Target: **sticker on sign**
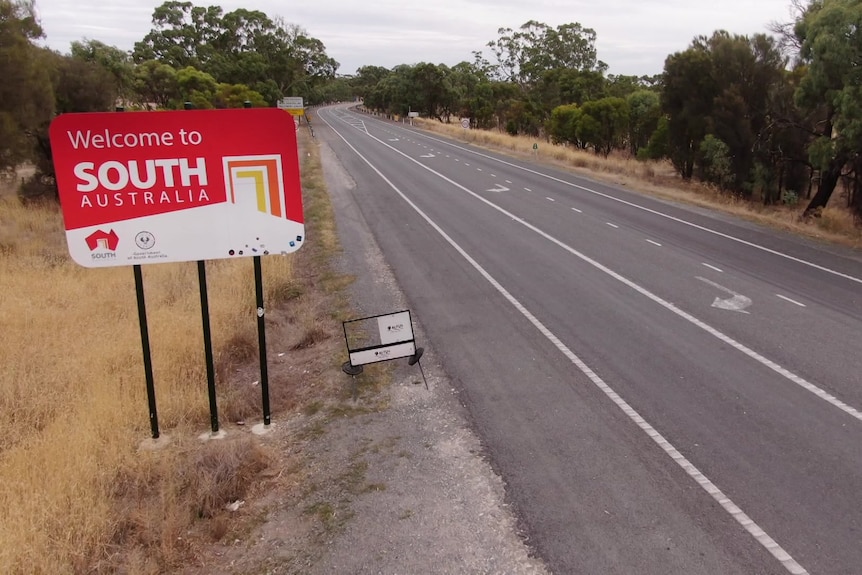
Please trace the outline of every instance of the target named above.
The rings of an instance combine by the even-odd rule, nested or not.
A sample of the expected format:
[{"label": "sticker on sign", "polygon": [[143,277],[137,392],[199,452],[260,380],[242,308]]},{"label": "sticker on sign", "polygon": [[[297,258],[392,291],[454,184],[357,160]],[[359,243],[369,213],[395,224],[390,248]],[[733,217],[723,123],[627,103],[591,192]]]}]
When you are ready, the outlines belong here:
[{"label": "sticker on sign", "polygon": [[293,252],[301,246],[305,238],[295,129],[291,118],[278,109],[253,109],[71,114],[60,115],[50,126],[50,141],[71,259],[86,267],[102,267],[239,257]]}]

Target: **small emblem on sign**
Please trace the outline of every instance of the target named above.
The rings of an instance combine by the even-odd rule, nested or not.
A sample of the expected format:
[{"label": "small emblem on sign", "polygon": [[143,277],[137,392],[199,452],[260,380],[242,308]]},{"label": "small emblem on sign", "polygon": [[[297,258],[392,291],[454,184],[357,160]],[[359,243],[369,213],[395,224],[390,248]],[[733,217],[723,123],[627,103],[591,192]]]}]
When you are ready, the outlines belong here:
[{"label": "small emblem on sign", "polygon": [[155,244],[155,239],[152,233],[145,231],[143,231],[138,233],[135,237],[135,242],[137,246],[141,249],[146,250],[151,249]]}]

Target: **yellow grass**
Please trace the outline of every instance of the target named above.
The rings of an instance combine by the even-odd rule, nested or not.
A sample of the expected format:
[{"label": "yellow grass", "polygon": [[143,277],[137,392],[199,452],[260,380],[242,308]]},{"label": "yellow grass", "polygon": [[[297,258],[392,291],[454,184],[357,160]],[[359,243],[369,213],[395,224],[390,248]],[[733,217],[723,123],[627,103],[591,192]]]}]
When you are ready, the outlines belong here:
[{"label": "yellow grass", "polygon": [[[150,434],[132,268],[84,269],[68,259],[60,211],[55,205],[22,206],[12,195],[0,195],[0,493],[0,574],[111,572],[154,573],[170,568],[184,554],[183,534],[196,517],[212,514],[226,498],[241,496],[248,479],[261,469],[266,458],[251,440],[241,438],[211,446],[200,445],[195,436],[210,429],[196,266],[193,262],[143,266],[160,425],[173,441],[168,449],[153,453],[137,451],[139,443]],[[208,261],[209,301],[218,374],[226,374],[233,363],[257,353],[252,259]],[[269,305],[289,297],[293,257],[269,256],[262,261]],[[221,416],[234,408],[230,394],[218,397]]]},{"label": "yellow grass", "polygon": [[[808,236],[856,247],[862,247],[862,229],[854,225],[853,217],[847,209],[837,206],[840,200],[837,191],[829,207],[823,211],[821,217],[803,221],[799,218],[806,202],[802,199],[799,206],[764,206],[760,203],[740,200],[704,184],[681,180],[667,161],[640,161],[624,155],[612,155],[606,158],[587,151],[572,148],[525,136],[513,136],[498,131],[463,129],[457,124],[447,124],[425,119],[414,119],[417,127],[449,136],[462,141],[506,153],[514,157],[530,159],[571,169],[593,179],[628,187],[633,190],[673,200],[721,210],[763,224]],[[538,143],[538,154],[534,153],[533,146]]]}]

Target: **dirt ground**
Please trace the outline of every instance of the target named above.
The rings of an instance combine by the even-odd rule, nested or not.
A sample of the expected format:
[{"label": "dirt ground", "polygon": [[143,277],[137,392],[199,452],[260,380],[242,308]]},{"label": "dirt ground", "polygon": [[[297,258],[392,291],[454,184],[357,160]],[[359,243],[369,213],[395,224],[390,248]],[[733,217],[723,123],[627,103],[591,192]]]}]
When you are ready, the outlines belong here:
[{"label": "dirt ground", "polygon": [[[203,536],[219,540],[203,546],[194,563],[181,571],[187,575],[220,574],[358,574],[483,573],[540,574],[548,572],[518,534],[516,518],[505,501],[504,485],[483,456],[480,442],[470,429],[465,412],[422,333],[421,321],[413,320],[417,341],[426,350],[421,362],[429,385],[427,391],[418,366],[408,367],[406,360],[368,367],[355,381],[338,368],[347,356],[343,337],[332,336],[308,349],[276,355],[270,379],[306,377],[308,387],[303,411],[283,421],[274,418],[273,432],[261,438],[274,458],[259,486]],[[350,193],[353,184],[325,143],[318,142],[343,252],[333,264],[335,273],[356,277],[347,292],[354,313],[366,315],[406,309],[405,301],[367,228],[358,218]],[[274,316],[270,328],[276,348],[290,338],[290,325]],[[237,375],[253,380],[253,373]]]}]

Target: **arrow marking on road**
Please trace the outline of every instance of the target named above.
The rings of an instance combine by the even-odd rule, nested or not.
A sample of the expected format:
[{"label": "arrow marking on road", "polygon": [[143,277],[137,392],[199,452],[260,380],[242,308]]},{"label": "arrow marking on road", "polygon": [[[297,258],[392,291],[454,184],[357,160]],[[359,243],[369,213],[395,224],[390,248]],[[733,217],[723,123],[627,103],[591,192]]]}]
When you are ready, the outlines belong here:
[{"label": "arrow marking on road", "polygon": [[432,158],[437,157],[433,154],[426,154],[419,157],[424,158]]},{"label": "arrow marking on road", "polygon": [[723,286],[705,278],[698,276],[695,278],[701,281],[732,296],[726,299],[716,298],[712,305],[715,308],[749,314],[749,312],[744,309],[752,305],[752,300],[745,296],[737,293]]},{"label": "arrow marking on road", "polygon": [[497,184],[494,188],[486,190],[488,192],[493,192],[498,193],[508,191],[511,189],[507,187],[500,184]]}]

